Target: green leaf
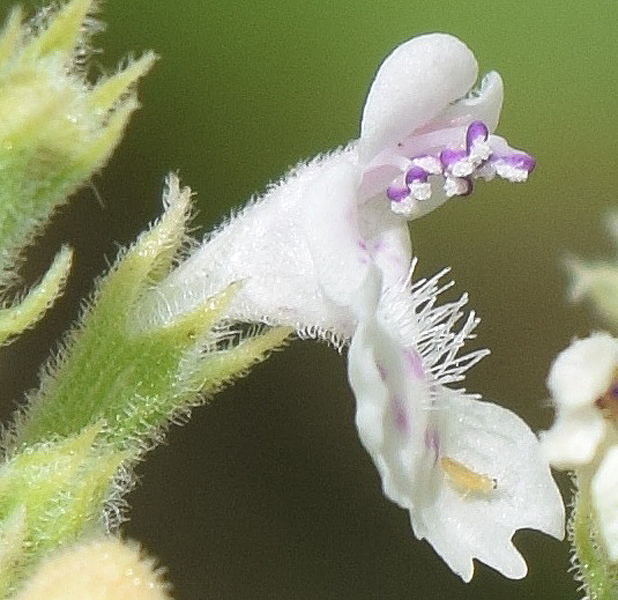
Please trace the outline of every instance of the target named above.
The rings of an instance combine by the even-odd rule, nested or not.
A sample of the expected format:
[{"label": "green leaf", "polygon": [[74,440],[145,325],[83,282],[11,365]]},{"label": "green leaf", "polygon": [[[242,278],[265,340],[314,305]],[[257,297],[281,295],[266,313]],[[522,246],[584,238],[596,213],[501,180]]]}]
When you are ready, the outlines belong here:
[{"label": "green leaf", "polygon": [[26,329],[34,326],[37,322],[52,305],[56,299],[63,291],[72,261],[72,252],[68,247],[64,247],[56,256],[52,265],[40,283],[32,288],[22,300],[12,306],[0,309],[0,344],[6,343],[9,339],[21,333]]}]

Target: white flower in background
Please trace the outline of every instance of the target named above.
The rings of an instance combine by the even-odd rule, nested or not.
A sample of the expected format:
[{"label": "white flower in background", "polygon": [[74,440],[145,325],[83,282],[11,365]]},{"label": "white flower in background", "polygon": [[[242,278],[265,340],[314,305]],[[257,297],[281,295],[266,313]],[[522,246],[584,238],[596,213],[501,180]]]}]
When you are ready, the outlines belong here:
[{"label": "white flower in background", "polygon": [[478,323],[471,312],[458,332],[452,327],[463,316],[462,309],[468,298],[441,306],[435,306],[439,275],[381,293],[379,270],[369,270],[367,282],[358,298],[357,310],[359,324],[349,350],[349,377],[357,402],[356,422],[361,439],[380,472],[385,495],[409,512],[415,535],[420,539],[426,538],[452,569],[467,582],[472,578],[474,557],[498,570],[507,577],[522,578],[527,572],[526,563],[511,542],[512,534],[521,527],[537,529],[559,538],[563,536],[564,510],[560,496],[534,434],[514,413],[459,390],[449,389],[446,385],[463,379],[464,372],[487,353],[479,350],[459,357],[459,351]]},{"label": "white flower in background", "polygon": [[594,463],[609,444],[618,442],[613,421],[608,416],[618,417],[618,340],[606,333],[596,333],[587,338],[575,341],[555,359],[549,372],[547,383],[556,411],[556,419],[551,429],[542,436],[544,450],[552,465],[561,469],[573,469]]},{"label": "white flower in background", "polygon": [[[569,256],[565,262],[570,276],[569,289],[570,300],[577,301],[585,300],[590,302],[595,311],[614,332],[618,325],[618,265],[615,260],[583,260],[574,256]],[[618,214],[610,214],[606,219],[606,224],[615,246],[618,246]]]},{"label": "white flower in background", "polygon": [[436,307],[439,275],[429,280],[410,284],[411,249],[407,222],[436,208],[450,197],[469,195],[475,178],[491,179],[495,174],[513,181],[525,181],[535,161],[494,135],[502,100],[502,81],[496,72],[485,77],[479,91],[465,97],[478,78],[474,54],[461,42],[450,35],[434,34],[415,38],[398,47],[383,63],[372,85],[363,112],[360,138],[342,149],[298,166],[216,231],[145,298],[136,317],[142,327],[170,322],[235,282],[242,283],[225,316],[230,320],[293,326],[300,336],[323,337],[339,345],[351,340],[348,375],[357,400],[359,433],[382,477],[386,496],[409,510],[416,536],[426,538],[464,580],[472,578],[474,557],[513,577],[524,577],[527,565],[509,541],[516,528],[532,527],[559,537],[563,534],[564,509],[547,464],[541,456],[537,440],[525,424],[509,411],[447,388],[485,354],[481,350],[459,358],[457,354],[477,323],[471,314],[459,332],[453,329],[467,300]]},{"label": "white flower in background", "polygon": [[618,562],[618,344],[618,340],[606,333],[596,333],[584,339],[574,341],[568,348],[558,355],[551,367],[547,383],[556,411],[556,419],[551,429],[543,434],[541,440],[544,451],[553,466],[560,469],[574,470],[591,478],[591,494],[600,532],[610,560]]}]

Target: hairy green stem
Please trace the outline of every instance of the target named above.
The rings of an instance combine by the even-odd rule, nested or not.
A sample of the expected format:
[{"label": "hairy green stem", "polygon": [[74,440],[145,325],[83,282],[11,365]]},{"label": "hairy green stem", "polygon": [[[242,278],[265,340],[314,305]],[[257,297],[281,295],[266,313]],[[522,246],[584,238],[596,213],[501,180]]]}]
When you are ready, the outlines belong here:
[{"label": "hairy green stem", "polygon": [[576,474],[575,479],[577,488],[574,500],[573,509],[569,525],[569,539],[571,543],[573,555],[573,563],[586,596],[590,600],[615,600],[618,596],[618,567],[610,562],[599,539],[599,535],[590,491],[591,475],[582,469]]}]

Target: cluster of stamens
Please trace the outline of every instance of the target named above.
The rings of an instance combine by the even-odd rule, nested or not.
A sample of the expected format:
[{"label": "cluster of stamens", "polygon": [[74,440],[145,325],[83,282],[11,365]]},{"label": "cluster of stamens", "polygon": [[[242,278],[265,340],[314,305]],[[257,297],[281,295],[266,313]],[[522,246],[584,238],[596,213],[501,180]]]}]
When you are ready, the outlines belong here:
[{"label": "cluster of stamens", "polygon": [[387,187],[386,194],[391,201],[391,208],[395,213],[406,214],[413,212],[418,203],[429,200],[433,194],[432,185],[441,182],[446,197],[469,195],[473,189],[473,180],[480,177],[488,181],[497,175],[511,182],[524,182],[535,167],[535,160],[527,154],[519,152],[499,152],[501,138],[490,135],[487,126],[481,121],[474,121],[467,128],[465,136],[465,144],[458,148],[447,147],[436,153],[428,153],[405,159],[401,174]]}]

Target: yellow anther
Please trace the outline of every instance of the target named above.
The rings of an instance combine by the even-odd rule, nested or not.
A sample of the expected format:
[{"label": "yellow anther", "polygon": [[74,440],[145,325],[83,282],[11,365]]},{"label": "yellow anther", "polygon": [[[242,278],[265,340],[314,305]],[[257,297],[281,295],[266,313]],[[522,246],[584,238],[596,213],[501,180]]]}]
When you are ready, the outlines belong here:
[{"label": "yellow anther", "polygon": [[441,465],[450,482],[460,491],[465,495],[472,494],[480,494],[485,495],[497,488],[497,480],[486,475],[477,473],[456,460],[446,457],[441,457]]}]

